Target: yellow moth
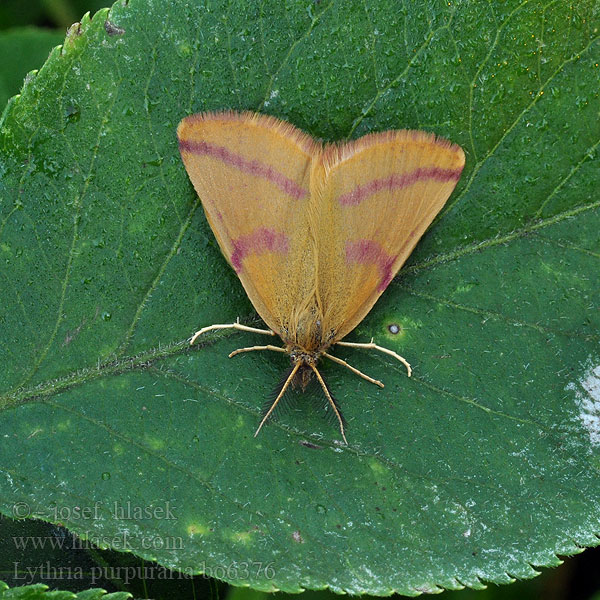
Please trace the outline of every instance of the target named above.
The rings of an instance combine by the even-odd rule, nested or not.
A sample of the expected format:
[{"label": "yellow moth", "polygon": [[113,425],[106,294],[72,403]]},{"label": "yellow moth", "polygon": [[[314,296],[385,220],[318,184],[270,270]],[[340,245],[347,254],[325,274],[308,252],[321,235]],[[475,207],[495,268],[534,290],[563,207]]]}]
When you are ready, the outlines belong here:
[{"label": "yellow moth", "polygon": [[265,411],[255,434],[259,432],[291,384],[304,386],[315,375],[337,419],[345,442],[345,423],[337,403],[316,365],[322,356],[344,366],[365,379],[382,387],[382,383],[364,374],[328,352],[333,345],[368,348],[383,351],[402,362],[411,376],[410,363],[394,352],[371,343],[360,344],[340,341],[364,318],[411,253],[416,244],[452,192],[464,167],[464,153],[460,147],[423,131],[398,130],[367,135],[353,142],[324,145],[283,120],[254,113],[216,112],[191,115],[180,122],[177,133],[181,155],[190,178],[202,202],[209,223],[225,257],[236,272],[250,300],[269,329],[265,331],[237,323],[204,327],[193,336],[191,343],[208,331],[229,328],[281,337],[284,346],[256,346],[238,349],[230,355],[256,350],[271,350],[290,354],[292,365],[272,404]]}]

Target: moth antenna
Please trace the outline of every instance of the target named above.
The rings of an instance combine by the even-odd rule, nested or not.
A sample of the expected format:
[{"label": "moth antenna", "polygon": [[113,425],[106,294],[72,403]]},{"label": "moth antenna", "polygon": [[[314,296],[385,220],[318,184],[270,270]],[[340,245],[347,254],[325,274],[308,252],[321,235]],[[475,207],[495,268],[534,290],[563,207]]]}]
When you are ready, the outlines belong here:
[{"label": "moth antenna", "polygon": [[314,372],[318,380],[321,385],[326,396],[337,418],[339,424],[340,430],[341,435],[346,445],[349,445],[345,436],[345,428],[346,422],[337,403],[332,394],[328,386],[319,372],[315,366],[311,364],[310,367]]},{"label": "moth antenna", "polygon": [[300,367],[302,363],[298,362],[292,369],[287,377],[274,401],[262,419],[254,435],[256,437],[264,424],[272,413],[284,394],[294,377]]},{"label": "moth antenna", "polygon": [[333,403],[337,409],[337,413],[341,419],[342,422],[344,426],[344,429],[347,425],[347,422],[342,412],[341,411],[339,404],[337,400],[333,394],[329,385],[326,380],[322,377],[323,382],[326,388]]},{"label": "moth antenna", "polygon": [[[295,366],[291,366],[285,370],[279,381],[269,394],[263,405],[260,415],[261,420],[265,416],[281,392],[285,384],[289,378]],[[285,405],[287,394],[284,393],[277,408],[279,410],[285,407]]]}]

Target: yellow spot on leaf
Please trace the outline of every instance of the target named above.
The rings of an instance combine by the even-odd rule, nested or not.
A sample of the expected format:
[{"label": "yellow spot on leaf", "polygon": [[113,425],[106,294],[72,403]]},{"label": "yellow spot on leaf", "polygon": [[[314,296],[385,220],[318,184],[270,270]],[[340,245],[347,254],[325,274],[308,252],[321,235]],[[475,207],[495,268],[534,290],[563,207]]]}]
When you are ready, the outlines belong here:
[{"label": "yellow spot on leaf", "polygon": [[210,533],[210,529],[206,526],[198,523],[193,523],[188,525],[187,530],[188,535],[192,537],[202,535],[207,535]]},{"label": "yellow spot on leaf", "polygon": [[113,447],[113,453],[116,455],[121,455],[124,453],[124,449],[122,445],[120,444],[114,444]]},{"label": "yellow spot on leaf", "polygon": [[225,537],[235,543],[240,543],[244,545],[249,545],[252,541],[252,534],[256,532],[252,531],[242,531],[240,532],[227,532]]},{"label": "yellow spot on leaf", "polygon": [[154,438],[146,437],[146,442],[151,449],[156,451],[161,449],[164,448],[164,440],[163,440],[159,438]]},{"label": "yellow spot on leaf", "polygon": [[375,460],[371,460],[369,464],[370,467],[374,473],[379,474],[387,473],[387,468],[382,465],[379,461]]}]

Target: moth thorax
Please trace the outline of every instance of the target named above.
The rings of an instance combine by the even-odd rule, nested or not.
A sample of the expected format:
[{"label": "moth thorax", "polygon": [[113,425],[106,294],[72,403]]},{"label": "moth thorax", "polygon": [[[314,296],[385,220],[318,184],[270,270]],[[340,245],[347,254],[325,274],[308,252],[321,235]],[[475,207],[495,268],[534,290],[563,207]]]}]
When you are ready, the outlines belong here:
[{"label": "moth thorax", "polygon": [[309,353],[317,350],[321,345],[322,337],[321,316],[317,306],[315,298],[311,297],[307,302],[305,306],[294,315],[294,343],[300,348]]}]

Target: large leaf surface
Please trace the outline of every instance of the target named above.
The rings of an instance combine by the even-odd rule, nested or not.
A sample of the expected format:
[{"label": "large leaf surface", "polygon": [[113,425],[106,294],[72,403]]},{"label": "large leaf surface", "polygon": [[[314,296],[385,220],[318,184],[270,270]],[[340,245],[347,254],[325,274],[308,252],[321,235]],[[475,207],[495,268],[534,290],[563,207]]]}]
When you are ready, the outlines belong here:
[{"label": "large leaf surface", "polygon": [[[598,146],[600,138],[598,3],[590,2],[427,3],[304,1],[265,3],[133,0],[81,22],[8,108],[1,125],[0,199],[2,394],[2,512],[42,516],[106,546],[129,550],[167,565],[263,589],[331,588],[355,592],[412,594],[534,575],[533,565],[557,564],[557,556],[599,542],[600,363]],[[462,145],[468,154],[465,173],[446,209],[416,249],[408,265],[349,339],[379,342],[405,355],[416,368],[412,379],[388,357],[347,349],[334,352],[387,384],[383,391],[331,363],[322,367],[349,420],[349,447],[339,444],[337,428],[304,400],[253,439],[261,405],[288,362],[277,353],[226,358],[233,348],[264,342],[249,334],[220,334],[189,350],[186,340],[197,327],[216,322],[257,321],[238,281],[221,256],[178,156],[174,128],[186,113],[222,108],[255,109],[285,118],[314,135],[333,141],[389,128],[429,129]]]}]

